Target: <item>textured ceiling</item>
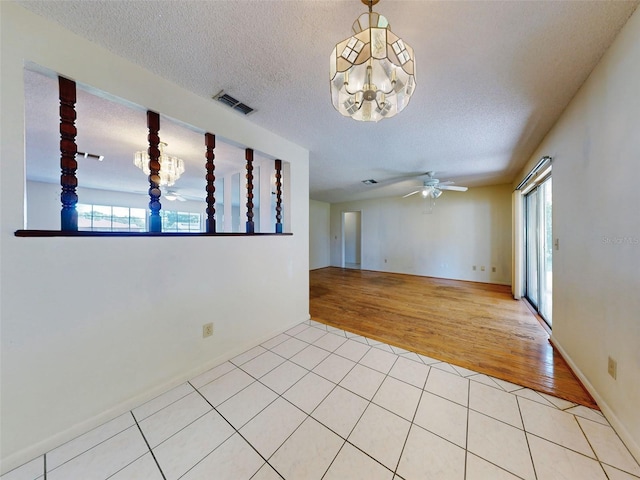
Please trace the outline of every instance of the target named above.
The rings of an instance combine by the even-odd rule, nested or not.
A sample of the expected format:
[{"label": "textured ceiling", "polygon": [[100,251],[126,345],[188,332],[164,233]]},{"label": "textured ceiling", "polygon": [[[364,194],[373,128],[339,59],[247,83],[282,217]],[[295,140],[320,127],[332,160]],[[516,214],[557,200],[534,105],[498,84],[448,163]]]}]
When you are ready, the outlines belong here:
[{"label": "textured ceiling", "polygon": [[[417,66],[417,87],[409,105],[399,116],[373,124],[356,122],[335,112],[329,99],[329,54],[337,42],[350,36],[352,22],[367,8],[358,0],[76,1],[18,1],[23,6],[202,96],[205,103],[221,89],[257,110],[248,119],[310,150],[310,197],[331,202],[405,193],[421,181],[415,179],[391,185],[386,180],[435,169],[439,177],[470,187],[511,182],[570,101],[636,7],[639,1],[454,1],[382,0],[374,9],[389,19],[392,30],[414,48]],[[367,187],[360,182],[371,177],[382,182],[382,186]]]}]

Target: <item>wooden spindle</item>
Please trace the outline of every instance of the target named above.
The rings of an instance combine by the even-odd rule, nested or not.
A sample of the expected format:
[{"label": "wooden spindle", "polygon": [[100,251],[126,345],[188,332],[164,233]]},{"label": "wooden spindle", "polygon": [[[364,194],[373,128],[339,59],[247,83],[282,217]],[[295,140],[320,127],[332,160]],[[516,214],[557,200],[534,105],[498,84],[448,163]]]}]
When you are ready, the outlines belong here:
[{"label": "wooden spindle", "polygon": [[253,150],[248,148],[245,150],[246,166],[246,179],[247,181],[246,186],[247,194],[246,192],[247,204],[246,202],[247,212],[246,233],[254,233],[255,229],[253,218],[254,217],[253,208],[254,207],[253,200],[254,197],[253,192]]},{"label": "wooden spindle", "polygon": [[162,223],[160,213],[161,206],[160,199],[161,194],[160,185],[160,151],[159,146],[160,140],[159,136],[160,122],[160,117],[158,113],[151,111],[147,111],[148,142],[149,166],[150,173],[148,178],[150,186],[149,191],[150,200],[149,205],[150,210],[149,223],[149,232],[162,232]]},{"label": "wooden spindle", "polygon": [[61,200],[62,205],[61,214],[61,231],[78,231],[78,215],[76,207],[78,200],[76,190],[78,182],[76,174],[77,168],[76,154],[77,150],[76,140],[77,130],[75,125],[76,115],[75,105],[76,101],[76,82],[59,76],[59,96],[60,106],[59,110],[60,118],[60,134]]},{"label": "wooden spindle", "polygon": [[206,199],[207,207],[206,211],[207,215],[206,226],[206,231],[209,233],[216,233],[215,208],[215,166],[214,161],[215,157],[214,153],[215,143],[215,135],[209,133],[205,133],[206,159],[206,193],[207,191]]},{"label": "wooden spindle", "polygon": [[283,233],[282,216],[282,161],[276,158],[275,163],[275,175],[276,197],[276,218],[275,233]]}]

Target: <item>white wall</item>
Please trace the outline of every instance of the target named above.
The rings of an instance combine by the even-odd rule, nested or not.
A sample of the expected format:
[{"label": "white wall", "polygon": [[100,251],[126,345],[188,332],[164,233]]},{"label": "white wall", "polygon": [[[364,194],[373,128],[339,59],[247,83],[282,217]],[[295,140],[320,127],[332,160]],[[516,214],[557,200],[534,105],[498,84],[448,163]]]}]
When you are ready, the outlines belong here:
[{"label": "white wall", "polygon": [[310,233],[309,234],[309,245],[310,260],[309,265],[310,269],[324,268],[330,265],[330,239],[329,235],[330,217],[330,204],[318,201],[310,200],[309,205],[310,209],[309,220]]},{"label": "white wall", "polygon": [[[553,339],[635,456],[640,460],[640,229],[638,174],[640,158],[640,11],[636,11],[558,122],[529,161],[529,167],[545,154],[553,157],[553,236],[559,239],[559,250],[553,250]],[[607,356],[618,361],[617,381],[607,375]]]},{"label": "white wall", "polygon": [[[1,40],[0,206],[1,410],[2,436],[0,448],[3,472],[112,417],[292,325],[308,318],[308,282],[309,256],[308,151],[248,122],[244,117],[198,97],[10,2],[0,2]],[[29,60],[76,80],[233,141],[290,162],[290,224],[294,236],[163,238],[17,238],[13,232],[24,227],[24,107],[23,64]],[[215,324],[215,336],[202,340],[202,324],[211,321]]]},{"label": "white wall", "polygon": [[[425,200],[419,195],[403,198],[386,198],[331,204],[331,265],[340,267],[341,255],[341,212],[361,210],[361,232],[362,238],[361,269],[393,272],[492,283],[509,284],[511,277],[511,187],[507,185],[496,186],[470,189],[466,192],[445,192],[436,202],[432,213],[425,214]],[[473,264],[478,268],[473,271]]]},{"label": "white wall", "polygon": [[361,264],[361,212],[344,212],[344,238],[345,264]]}]

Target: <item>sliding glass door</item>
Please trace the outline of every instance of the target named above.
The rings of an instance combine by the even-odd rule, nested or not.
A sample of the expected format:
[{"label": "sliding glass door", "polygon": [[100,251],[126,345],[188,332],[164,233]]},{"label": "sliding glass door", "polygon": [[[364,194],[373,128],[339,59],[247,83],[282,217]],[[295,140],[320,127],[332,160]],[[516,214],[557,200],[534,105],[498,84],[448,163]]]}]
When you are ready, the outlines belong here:
[{"label": "sliding glass door", "polygon": [[525,250],[526,256],[525,265],[526,271],[525,294],[530,303],[535,307],[543,319],[551,326],[552,322],[552,198],[551,189],[552,185],[551,177],[540,183],[525,196]]}]

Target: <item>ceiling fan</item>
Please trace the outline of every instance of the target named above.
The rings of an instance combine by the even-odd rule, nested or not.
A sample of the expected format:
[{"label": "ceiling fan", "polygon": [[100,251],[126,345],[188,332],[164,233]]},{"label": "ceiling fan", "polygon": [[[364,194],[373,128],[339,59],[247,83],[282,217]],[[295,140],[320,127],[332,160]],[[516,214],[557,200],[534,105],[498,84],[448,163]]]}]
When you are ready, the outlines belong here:
[{"label": "ceiling fan", "polygon": [[421,188],[403,196],[405,198],[420,192],[423,198],[430,198],[435,200],[437,198],[441,195],[443,190],[458,191],[465,191],[469,188],[466,187],[453,185],[454,182],[450,181],[441,182],[440,180],[434,177],[435,173],[434,171],[425,172],[428,178],[424,180],[422,188]]},{"label": "ceiling fan", "polygon": [[167,192],[163,195],[166,199],[170,201],[174,201],[177,200],[183,202],[187,200],[175,190],[167,190]]}]

